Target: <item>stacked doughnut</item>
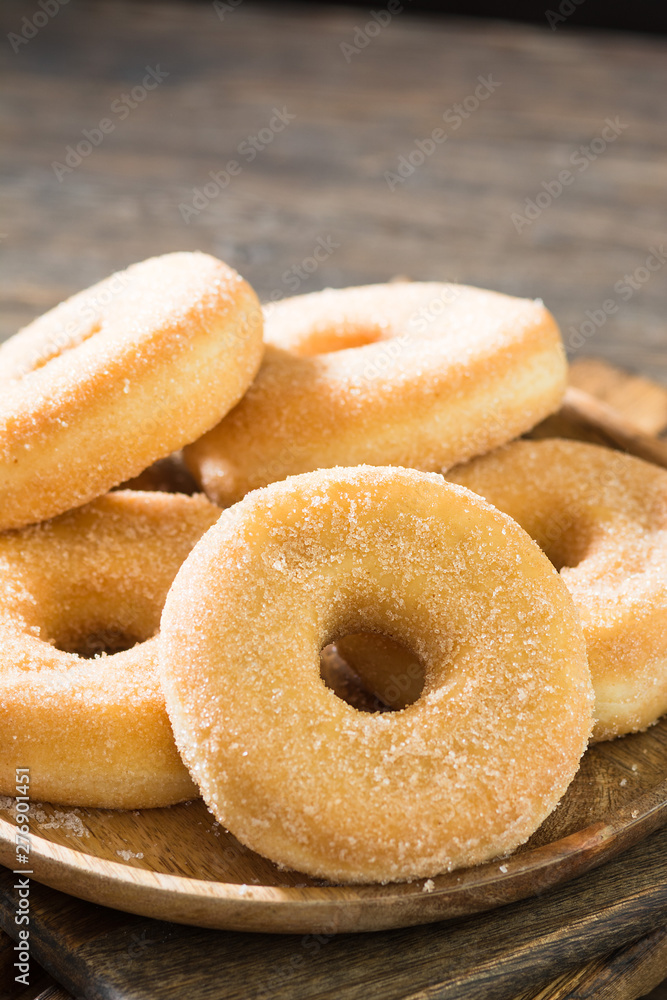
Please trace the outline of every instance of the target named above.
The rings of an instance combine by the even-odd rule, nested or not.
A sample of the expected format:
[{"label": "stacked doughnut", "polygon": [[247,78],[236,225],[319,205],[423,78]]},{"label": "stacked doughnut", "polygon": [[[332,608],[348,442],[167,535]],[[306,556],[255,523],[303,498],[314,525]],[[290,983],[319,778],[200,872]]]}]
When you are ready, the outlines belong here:
[{"label": "stacked doughnut", "polygon": [[70,298],[0,346],[0,642],[4,651],[0,671],[0,793],[13,794],[15,767],[30,767],[32,795],[59,803],[117,808],[159,807],[192,797],[197,792],[174,746],[158,675],[158,626],[166,594],[180,566],[199,537],[216,521],[220,511],[204,497],[124,491],[103,495],[215,425],[242,396],[256,374],[263,352],[261,307],[248,283],[226,265],[202,253],[174,253],[137,264]]},{"label": "stacked doughnut", "polygon": [[29,767],[33,795],[71,805],[134,809],[173,804],[201,792],[212,813],[243,843],[282,865],[339,881],[389,881],[425,877],[506,854],[528,839],[566,793],[590,738],[605,739],[646,727],[667,711],[667,474],[630,457],[573,441],[515,441],[560,406],[567,369],[557,326],[542,304],[467,287],[435,283],[398,283],[302,295],[262,310],[249,284],[222,262],[200,253],[174,253],[137,264],[62,303],[0,347],[0,730],[0,793],[12,794],[16,767]]}]

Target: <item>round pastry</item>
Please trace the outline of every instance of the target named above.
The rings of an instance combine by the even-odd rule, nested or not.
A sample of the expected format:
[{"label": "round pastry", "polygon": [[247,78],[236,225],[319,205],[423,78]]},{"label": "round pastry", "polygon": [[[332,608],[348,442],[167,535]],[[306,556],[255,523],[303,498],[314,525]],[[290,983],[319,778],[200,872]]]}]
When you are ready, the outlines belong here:
[{"label": "round pastry", "polygon": [[[245,845],[288,867],[337,881],[390,881],[427,876],[501,855],[525,841],[557,804],[577,770],[592,724],[592,696],[583,638],[571,597],[543,553],[516,524],[478,497],[431,474],[395,468],[363,467],[308,473],[255,492],[226,512],[189,555],[171,588],[162,617],[160,655],[163,688],[178,747],[215,816]],[[320,675],[319,651],[339,635],[369,630],[387,634],[417,652],[425,668],[424,690],[418,700],[401,711],[368,714],[354,709],[326,686]]]},{"label": "round pastry", "polygon": [[17,527],[53,516],[100,495],[208,430],[239,400],[254,377],[263,352],[261,311],[251,287],[235,272],[213,257],[199,253],[174,253],[141,262],[76,295],[40,317],[0,347],[0,529]]},{"label": "round pastry", "polygon": [[434,283],[404,283],[326,291],[292,298],[266,309],[265,338],[269,346],[257,378],[240,404],[218,426],[184,451],[187,464],[210,498],[224,506],[237,501],[249,490],[298,473],[341,465],[397,465],[438,472],[520,435],[558,407],[565,387],[566,365],[558,328],[543,304],[469,287]]},{"label": "round pastry", "polygon": [[542,547],[561,574],[581,616],[596,699],[594,740],[603,740],[646,728],[667,711],[667,472],[633,457],[592,444],[563,440],[520,441],[450,472],[447,478],[478,493],[518,522]]},{"label": "round pastry", "polygon": [[176,572],[199,537],[214,523],[221,512],[204,498],[127,491],[110,494],[51,521],[0,535],[0,794],[15,794],[15,768],[30,768],[31,797],[71,805],[113,808],[136,808],[162,806],[196,796],[196,789],[176,752],[157,673],[158,626],[163,603]]}]

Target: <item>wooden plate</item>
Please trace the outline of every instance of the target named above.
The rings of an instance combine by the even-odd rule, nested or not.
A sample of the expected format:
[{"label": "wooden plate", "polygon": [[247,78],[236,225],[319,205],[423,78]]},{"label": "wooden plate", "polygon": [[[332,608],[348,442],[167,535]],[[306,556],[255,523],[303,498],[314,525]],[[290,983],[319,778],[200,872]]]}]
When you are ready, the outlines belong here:
[{"label": "wooden plate", "polygon": [[[507,859],[417,882],[397,885],[335,886],[278,867],[243,847],[219,826],[200,799],[170,808],[129,812],[65,808],[43,804],[31,805],[31,873],[36,880],[79,897],[133,913],[206,927],[285,933],[327,933],[376,930],[421,924],[487,910],[542,892],[608,860],[667,822],[667,717],[646,732],[594,746],[585,754],[579,773],[559,806],[525,846]],[[580,438],[590,436],[667,466],[667,445],[630,428],[615,413],[584,394],[570,390],[554,433]],[[16,868],[15,830],[11,799],[0,800],[0,864]],[[548,425],[537,433],[554,436]]]},{"label": "wooden plate", "polygon": [[[667,822],[667,717],[646,732],[589,748],[578,774],[560,805],[524,847],[507,859],[413,883],[395,885],[333,886],[278,867],[243,847],[219,826],[200,799],[169,808],[128,812],[71,808],[32,803],[31,808],[31,870],[36,880],[90,901],[148,916],[205,927],[287,933],[323,933],[376,930],[411,925],[480,912],[541,892],[608,860]],[[13,799],[0,800],[0,863],[16,869]]]}]

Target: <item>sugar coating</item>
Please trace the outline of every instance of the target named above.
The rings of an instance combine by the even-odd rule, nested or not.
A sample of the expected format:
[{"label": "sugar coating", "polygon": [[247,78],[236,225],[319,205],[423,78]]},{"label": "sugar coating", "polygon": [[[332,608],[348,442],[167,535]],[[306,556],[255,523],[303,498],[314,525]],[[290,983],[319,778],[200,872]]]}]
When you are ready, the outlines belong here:
[{"label": "sugar coating", "polygon": [[[90,837],[90,831],[86,828],[77,808],[65,811],[51,808],[47,811],[39,804],[31,802],[27,819],[29,823],[37,824],[40,830],[51,829],[63,830],[68,837],[85,838]],[[17,799],[9,796],[0,796],[0,810],[9,811],[15,820],[18,814],[25,819],[27,814],[17,812]]]},{"label": "sugar coating", "polygon": [[32,807],[30,813],[30,818],[38,823],[41,830],[50,829],[61,829],[65,831],[66,835],[81,838],[90,837],[90,832],[86,828],[80,816],[74,811],[54,810],[50,815],[43,810]]},{"label": "sugar coating", "polygon": [[259,374],[242,401],[208,434],[184,451],[187,464],[208,495],[223,506],[237,501],[250,490],[295,474],[338,465],[398,465],[436,472],[513,439],[559,407],[565,386],[566,364],[558,328],[542,304],[469,287],[434,283],[406,283],[331,290],[296,297],[265,308],[266,355]]},{"label": "sugar coating", "polygon": [[637,458],[591,444],[563,440],[520,441],[450,472],[448,478],[477,492],[517,521],[540,545],[561,570],[562,579],[570,591],[581,616],[596,697],[594,740],[603,740],[646,728],[667,712],[667,472]]},{"label": "sugar coating", "polygon": [[[556,805],[577,770],[592,724],[592,694],[581,627],[570,595],[549,561],[524,531],[482,499],[435,474],[369,466],[307,473],[252,493],[225,513],[189,555],[170,590],[161,621],[160,672],[177,744],[213,813],[243,844],[288,867],[335,881],[388,881],[430,876],[506,853],[527,839]],[[325,645],[354,630],[383,632],[417,652],[427,668],[424,690],[418,701],[399,712],[371,714],[357,711],[326,687],[319,674],[319,652]]]},{"label": "sugar coating", "polygon": [[0,346],[0,530],[45,519],[97,497],[208,430],[239,400],[255,375],[263,352],[261,310],[253,291],[237,273],[213,257],[199,253],[176,253],[146,260],[112,276],[60,304]]},{"label": "sugar coating", "polygon": [[[157,633],[163,603],[176,572],[199,537],[216,521],[220,511],[201,496],[189,497],[159,493],[118,492],[50,521],[0,534],[0,794],[15,790],[15,767],[29,767],[31,795],[37,799],[72,805],[117,808],[136,808],[166,805],[191,797],[196,792],[175,750],[157,674]],[[104,656],[103,647],[114,643],[125,651]],[[101,655],[83,659],[76,650],[93,653],[99,648]]]}]

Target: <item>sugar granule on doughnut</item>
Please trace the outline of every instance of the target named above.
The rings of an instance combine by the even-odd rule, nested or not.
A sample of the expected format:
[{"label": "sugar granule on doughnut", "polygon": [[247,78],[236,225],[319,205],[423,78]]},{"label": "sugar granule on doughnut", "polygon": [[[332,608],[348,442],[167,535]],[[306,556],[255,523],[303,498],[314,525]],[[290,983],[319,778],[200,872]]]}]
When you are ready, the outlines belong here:
[{"label": "sugar granule on doughnut", "polygon": [[596,698],[594,740],[603,740],[646,728],[667,712],[667,471],[633,457],[592,444],[563,440],[520,441],[450,472],[448,478],[478,493],[516,520],[541,546],[559,570],[581,615]]},{"label": "sugar granule on doughnut", "polygon": [[543,304],[470,287],[432,283],[405,283],[330,290],[296,297],[266,308],[265,336],[268,346],[259,375],[242,401],[209,433],[184,451],[187,464],[209,497],[224,506],[237,501],[250,490],[294,474],[339,465],[398,465],[436,472],[504,443],[529,429],[558,407],[565,387],[566,365],[558,328]]},{"label": "sugar granule on doughnut", "polygon": [[0,534],[0,794],[15,795],[15,768],[30,768],[31,797],[70,805],[115,808],[138,808],[169,805],[198,794],[176,751],[157,674],[157,631],[164,599],[177,570],[197,540],[215,521],[221,512],[201,496],[189,497],[160,493],[117,492],[46,523]]},{"label": "sugar granule on doughnut", "polygon": [[[189,555],[170,590],[161,621],[160,672],[177,744],[212,812],[242,843],[281,864],[328,879],[356,882],[405,880],[480,862],[512,850],[528,838],[555,806],[573,778],[588,741],[592,719],[592,694],[581,628],[570,595],[544,554],[521,528],[482,499],[436,475],[394,468],[361,467],[307,473],[254,492],[224,513]],[[340,635],[363,630],[387,634],[416,651],[425,667],[425,686],[418,700],[401,711],[370,714],[356,710],[326,686],[319,673],[320,650]]]},{"label": "sugar granule on doughnut", "polygon": [[251,287],[234,271],[213,257],[200,253],[172,253],[137,264],[72,297],[30,324],[0,347],[0,529],[15,527],[48,518],[93,499],[194,439],[213,426],[239,400],[254,377],[263,352],[261,310]]}]

